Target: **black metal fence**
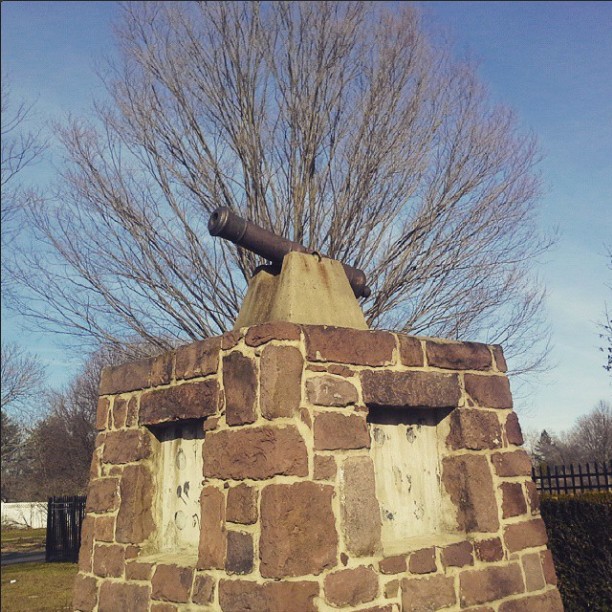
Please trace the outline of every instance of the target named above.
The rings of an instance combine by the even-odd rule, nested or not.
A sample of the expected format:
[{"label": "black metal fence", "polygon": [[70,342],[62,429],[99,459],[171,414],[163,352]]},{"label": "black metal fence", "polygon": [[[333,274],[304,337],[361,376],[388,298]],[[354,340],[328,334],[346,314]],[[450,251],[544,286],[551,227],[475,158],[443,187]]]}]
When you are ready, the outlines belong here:
[{"label": "black metal fence", "polygon": [[85,505],[86,497],[74,496],[62,496],[58,497],[50,497],[48,501],[46,545],[46,562],[77,562],[81,539],[81,528],[85,513]]},{"label": "black metal fence", "polygon": [[612,491],[612,460],[604,463],[596,463],[576,464],[557,466],[540,466],[532,469],[532,477],[540,493],[563,494],[575,494],[590,491]]}]

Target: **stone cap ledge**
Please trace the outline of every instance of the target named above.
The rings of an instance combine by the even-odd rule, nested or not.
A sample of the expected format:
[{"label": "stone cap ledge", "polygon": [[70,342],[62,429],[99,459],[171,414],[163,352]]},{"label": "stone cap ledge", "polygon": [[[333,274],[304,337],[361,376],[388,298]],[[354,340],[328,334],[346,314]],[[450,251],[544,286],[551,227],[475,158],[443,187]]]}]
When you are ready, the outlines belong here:
[{"label": "stone cap ledge", "polygon": [[183,380],[217,374],[220,352],[235,348],[241,342],[250,347],[259,347],[273,341],[289,342],[304,341],[307,362],[314,363],[331,363],[376,368],[400,365],[411,367],[430,367],[451,370],[470,370],[478,372],[505,372],[507,368],[501,347],[474,342],[464,342],[416,336],[381,330],[361,330],[321,325],[301,325],[283,322],[260,324],[191,343],[156,356],[102,369],[99,395],[104,396],[143,390],[170,384],[176,380]]}]

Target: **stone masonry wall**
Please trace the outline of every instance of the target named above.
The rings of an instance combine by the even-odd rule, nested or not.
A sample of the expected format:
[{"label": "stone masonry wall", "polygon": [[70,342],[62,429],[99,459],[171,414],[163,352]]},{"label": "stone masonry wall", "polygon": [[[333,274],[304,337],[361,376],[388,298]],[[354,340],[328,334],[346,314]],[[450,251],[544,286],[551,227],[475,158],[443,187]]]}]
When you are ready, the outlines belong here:
[{"label": "stone masonry wall", "polygon": [[[97,421],[99,433],[94,453],[73,607],[82,611],[179,611],[196,610],[302,612],[311,610],[414,611],[438,609],[506,612],[562,610],[544,528],[517,417],[514,412],[501,348],[474,343],[458,343],[382,332],[277,323],[264,324],[192,344],[151,359],[104,370],[101,382]],[[393,411],[408,408],[443,411],[439,457],[440,487],[450,533],[407,544],[401,554],[386,555],[381,545],[381,514],[376,495],[368,412],[382,407]],[[202,419],[203,485],[201,496],[201,535],[192,557],[155,551],[159,442],[154,431],[160,424]]]}]

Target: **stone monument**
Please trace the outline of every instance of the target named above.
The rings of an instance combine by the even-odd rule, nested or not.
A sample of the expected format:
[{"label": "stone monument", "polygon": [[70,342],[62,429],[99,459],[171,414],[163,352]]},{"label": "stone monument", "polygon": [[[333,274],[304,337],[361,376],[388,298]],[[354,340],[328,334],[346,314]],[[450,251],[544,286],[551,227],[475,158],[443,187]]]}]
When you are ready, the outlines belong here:
[{"label": "stone monument", "polygon": [[98,435],[93,459],[74,600],[75,610],[104,612],[127,611],[184,612],[196,610],[295,612],[341,610],[376,612],[442,610],[525,612],[562,610],[550,552],[518,420],[514,411],[501,347],[368,330],[351,286],[341,264],[312,253],[291,251],[277,268],[262,270],[253,281],[234,330],[152,358],[103,370],[97,419]]}]

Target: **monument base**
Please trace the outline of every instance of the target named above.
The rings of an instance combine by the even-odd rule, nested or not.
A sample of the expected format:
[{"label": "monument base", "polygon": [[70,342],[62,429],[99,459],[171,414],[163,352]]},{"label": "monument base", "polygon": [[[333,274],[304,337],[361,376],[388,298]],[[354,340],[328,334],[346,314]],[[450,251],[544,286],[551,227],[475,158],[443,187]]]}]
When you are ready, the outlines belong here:
[{"label": "monument base", "polygon": [[159,612],[197,610],[245,611],[368,610],[382,612],[417,610],[560,611],[562,607],[530,465],[513,405],[500,347],[324,326],[297,325],[285,322],[257,325],[186,346],[158,357],[104,370],[101,380],[97,440],[93,461],[73,608],[82,611],[150,610]]}]

